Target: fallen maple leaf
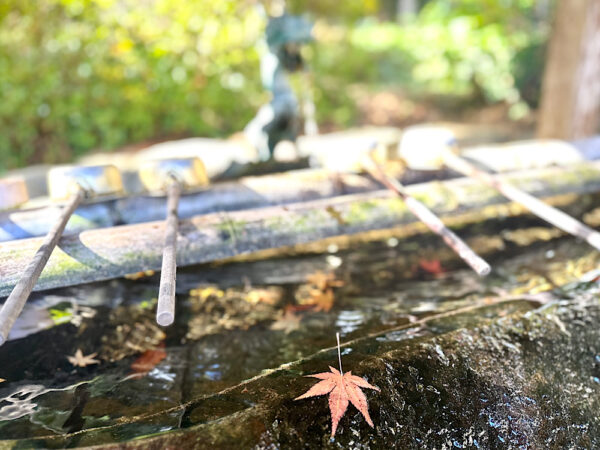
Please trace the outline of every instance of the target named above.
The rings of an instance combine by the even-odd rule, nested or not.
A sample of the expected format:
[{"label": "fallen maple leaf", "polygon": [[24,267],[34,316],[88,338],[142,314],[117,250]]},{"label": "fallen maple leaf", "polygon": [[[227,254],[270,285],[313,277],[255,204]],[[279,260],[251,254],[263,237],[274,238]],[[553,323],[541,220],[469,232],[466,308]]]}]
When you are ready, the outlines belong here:
[{"label": "fallen maple leaf", "polygon": [[315,289],[311,290],[309,299],[307,299],[306,303],[315,306],[315,311],[322,311],[329,312],[332,308],[334,304],[335,300],[334,293],[332,289],[328,289],[323,291]]},{"label": "fallen maple leaf", "polygon": [[85,367],[89,365],[95,364],[99,364],[101,362],[93,358],[98,354],[94,353],[84,356],[82,350],[78,348],[74,356],[67,356],[67,358],[71,364],[77,367]]},{"label": "fallen maple leaf", "polygon": [[166,358],[167,354],[164,348],[164,343],[161,343],[158,348],[154,349],[149,349],[147,350],[131,364],[131,368],[134,373],[142,375],[148,372],[153,369],[156,365]]},{"label": "fallen maple leaf", "polygon": [[270,329],[275,330],[285,331],[286,335],[300,328],[300,324],[302,317],[294,313],[294,311],[290,308],[286,308],[284,313],[280,315],[280,316],[276,321],[271,324]]},{"label": "fallen maple leaf", "polygon": [[344,281],[336,279],[336,276],[334,272],[325,273],[321,271],[317,271],[316,273],[310,274],[306,277],[308,283],[314,285],[319,291],[324,291],[330,288],[336,287],[340,287],[344,285]]},{"label": "fallen maple leaf", "polygon": [[335,435],[339,421],[346,412],[349,402],[353,404],[360,412],[371,427],[375,427],[368,412],[368,402],[366,397],[360,388],[366,388],[380,391],[379,388],[370,384],[363,378],[353,375],[350,371],[346,373],[342,372],[339,342],[339,333],[335,333],[338,340],[338,355],[340,363],[340,371],[330,366],[329,367],[331,372],[325,372],[306,376],[316,378],[323,380],[313,386],[305,393],[293,400],[298,400],[311,397],[329,394],[329,405],[332,421],[332,430],[331,437]]},{"label": "fallen maple leaf", "polygon": [[435,275],[439,275],[445,272],[441,265],[440,261],[436,259],[430,260],[421,259],[418,264],[421,269],[430,274]]},{"label": "fallen maple leaf", "polygon": [[307,280],[308,284],[300,286],[296,293],[296,297],[299,303],[303,305],[309,305],[313,307],[315,311],[323,311],[327,312],[331,310],[335,301],[334,288],[340,287],[344,285],[344,281],[336,279],[336,275],[332,272],[328,273],[318,271],[307,276]]}]

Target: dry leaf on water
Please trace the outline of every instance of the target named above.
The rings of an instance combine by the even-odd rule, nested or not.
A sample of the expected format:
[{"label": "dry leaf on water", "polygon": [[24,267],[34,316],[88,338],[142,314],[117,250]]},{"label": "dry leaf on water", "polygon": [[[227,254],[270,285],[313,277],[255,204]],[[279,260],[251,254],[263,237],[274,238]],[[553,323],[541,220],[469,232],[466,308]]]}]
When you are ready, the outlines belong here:
[{"label": "dry leaf on water", "polygon": [[334,304],[335,300],[334,288],[340,287],[344,285],[344,281],[336,279],[336,275],[332,272],[328,273],[318,271],[307,276],[307,280],[308,284],[300,286],[296,294],[297,301],[303,305],[309,305],[313,307],[315,311],[323,311],[327,312],[331,310]]},{"label": "dry leaf on water", "polygon": [[442,266],[440,261],[437,259],[429,260],[421,259],[418,263],[418,267],[427,273],[434,275],[439,275],[444,273],[445,271]]},{"label": "dry leaf on water", "polygon": [[280,315],[276,321],[271,324],[270,329],[275,330],[283,331],[287,334],[299,329],[302,318],[300,315],[294,314],[294,310],[290,308],[286,308],[283,314]]},{"label": "dry leaf on water", "polygon": [[150,371],[163,360],[166,358],[167,354],[164,348],[165,346],[163,341],[157,348],[153,349],[148,349],[141,355],[131,364],[131,368],[133,372],[140,375],[144,375]]},{"label": "dry leaf on water", "polygon": [[85,367],[89,365],[95,364],[99,364],[101,362],[93,358],[98,354],[94,353],[84,356],[82,350],[78,348],[74,356],[67,356],[67,358],[72,365],[78,367]]},{"label": "dry leaf on water", "polygon": [[335,300],[334,293],[332,289],[328,289],[325,291],[315,290],[317,289],[311,291],[309,299],[307,300],[307,304],[314,305],[315,307],[315,311],[323,311],[327,312],[331,310],[334,304]]},{"label": "dry leaf on water", "polygon": [[315,272],[315,273],[308,275],[306,279],[308,283],[314,285],[318,290],[323,291],[335,287],[341,287],[344,285],[344,281],[336,279],[336,275],[332,272],[326,273],[319,271]]},{"label": "dry leaf on water", "polygon": [[331,437],[335,435],[339,421],[346,412],[349,402],[353,404],[360,412],[371,427],[374,426],[368,411],[368,402],[366,397],[360,388],[366,388],[375,390],[379,392],[379,388],[370,384],[363,378],[353,375],[351,371],[344,373],[341,370],[341,360],[339,342],[339,334],[336,334],[338,338],[338,356],[340,359],[340,371],[330,366],[330,372],[325,372],[306,376],[323,380],[312,386],[306,393],[294,399],[297,400],[329,394],[329,405],[332,421],[332,430]]}]

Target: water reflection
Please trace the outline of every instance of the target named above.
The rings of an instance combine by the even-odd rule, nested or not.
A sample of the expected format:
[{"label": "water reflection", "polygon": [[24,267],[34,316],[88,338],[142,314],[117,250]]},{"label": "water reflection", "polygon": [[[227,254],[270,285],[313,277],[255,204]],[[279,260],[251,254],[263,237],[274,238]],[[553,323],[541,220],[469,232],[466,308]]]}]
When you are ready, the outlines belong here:
[{"label": "water reflection", "polygon": [[356,310],[342,310],[338,316],[335,324],[336,328],[340,330],[340,334],[344,336],[357,330],[363,324],[365,316],[362,311]]},{"label": "water reflection", "polygon": [[12,392],[12,393],[5,397],[0,399],[0,403],[5,405],[0,410],[0,420],[13,420],[30,414],[34,412],[37,406],[34,400],[41,395],[49,391],[42,385],[25,385]]}]

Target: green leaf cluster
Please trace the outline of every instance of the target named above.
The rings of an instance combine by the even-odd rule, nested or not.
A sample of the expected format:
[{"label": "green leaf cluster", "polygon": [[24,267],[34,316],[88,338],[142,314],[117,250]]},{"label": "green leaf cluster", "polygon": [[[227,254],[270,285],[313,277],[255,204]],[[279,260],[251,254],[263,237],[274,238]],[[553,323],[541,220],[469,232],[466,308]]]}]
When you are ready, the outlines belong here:
[{"label": "green leaf cluster", "polygon": [[[262,103],[270,98],[260,84],[258,44],[266,23],[254,0],[3,0],[0,7],[0,171],[39,162],[53,163],[68,161],[89,151],[110,150],[132,143],[189,135],[222,137],[242,130]],[[347,127],[355,123],[359,112],[349,91],[354,83],[377,89],[392,86],[414,93],[453,95],[471,102],[509,102],[516,117],[537,103],[547,29],[546,22],[535,16],[534,0],[428,0],[417,17],[400,24],[382,15],[383,0],[361,0],[346,2],[328,0],[288,0],[292,12],[308,12],[315,21],[316,42],[304,50],[309,61],[318,121],[332,127]]]},{"label": "green leaf cluster", "polygon": [[331,27],[322,33],[337,44],[318,47],[315,63],[316,69],[326,77],[321,82],[323,90],[328,91],[342,79],[375,87],[388,86],[399,86],[406,92],[416,95],[450,96],[466,104],[505,102],[511,106],[509,111],[513,118],[519,118],[538,103],[548,29],[548,19],[536,16],[535,0],[432,0],[427,2],[418,15],[400,24],[371,17],[357,23],[352,27]]},{"label": "green leaf cluster", "polygon": [[164,136],[187,134],[215,136],[241,129],[264,99],[258,80],[258,58],[254,44],[263,31],[264,24],[254,6],[237,0],[191,0],[181,1],[159,0],[4,0],[0,17],[0,170],[32,163],[66,161],[91,149],[110,149],[126,144]]}]

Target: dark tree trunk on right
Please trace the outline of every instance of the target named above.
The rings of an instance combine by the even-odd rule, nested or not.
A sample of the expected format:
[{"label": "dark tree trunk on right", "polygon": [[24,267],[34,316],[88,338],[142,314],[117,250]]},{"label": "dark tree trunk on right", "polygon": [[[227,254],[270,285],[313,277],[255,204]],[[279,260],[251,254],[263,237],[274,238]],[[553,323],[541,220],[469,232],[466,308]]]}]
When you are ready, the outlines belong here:
[{"label": "dark tree trunk on right", "polygon": [[540,113],[537,134],[542,138],[577,139],[595,135],[600,127],[600,0],[563,0],[558,3],[552,36],[550,42],[548,57],[543,83]]}]

